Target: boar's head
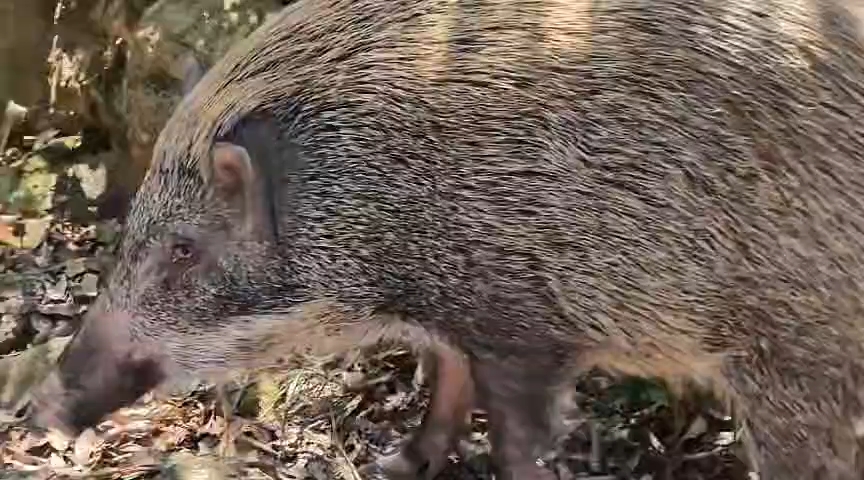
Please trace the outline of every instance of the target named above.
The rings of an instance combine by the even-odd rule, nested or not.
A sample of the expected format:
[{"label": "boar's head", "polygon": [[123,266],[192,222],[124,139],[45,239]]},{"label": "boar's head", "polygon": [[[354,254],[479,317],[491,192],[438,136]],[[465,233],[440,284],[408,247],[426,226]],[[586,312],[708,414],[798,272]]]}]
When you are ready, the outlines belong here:
[{"label": "boar's head", "polygon": [[[228,369],[254,360],[260,354],[262,337],[254,332],[265,319],[290,315],[291,293],[301,294],[290,288],[290,267],[280,260],[276,195],[269,166],[275,155],[280,132],[274,120],[256,120],[251,115],[211,143],[207,159],[187,159],[168,142],[157,143],[152,166],[130,209],[115,266],[108,282],[59,361],[58,367],[35,392],[33,403],[36,423],[76,433],[97,423],[105,415],[132,402],[167,379]],[[207,160],[209,175],[203,175],[199,163]],[[278,154],[289,155],[282,144]]]}]

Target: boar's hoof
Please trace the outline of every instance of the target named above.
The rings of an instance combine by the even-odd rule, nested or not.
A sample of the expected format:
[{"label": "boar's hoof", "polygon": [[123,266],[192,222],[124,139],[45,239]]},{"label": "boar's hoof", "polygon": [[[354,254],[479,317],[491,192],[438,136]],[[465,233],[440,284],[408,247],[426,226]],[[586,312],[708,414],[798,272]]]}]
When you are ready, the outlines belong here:
[{"label": "boar's hoof", "polygon": [[426,463],[421,464],[411,459],[401,451],[381,457],[373,463],[366,465],[359,470],[364,480],[416,480],[420,479],[431,480],[437,472],[429,472]]}]

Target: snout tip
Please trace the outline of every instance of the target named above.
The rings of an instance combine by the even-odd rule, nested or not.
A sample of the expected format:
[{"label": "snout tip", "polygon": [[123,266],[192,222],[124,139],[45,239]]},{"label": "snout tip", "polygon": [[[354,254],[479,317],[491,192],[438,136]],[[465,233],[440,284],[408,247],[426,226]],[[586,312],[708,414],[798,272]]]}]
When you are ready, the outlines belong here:
[{"label": "snout tip", "polygon": [[30,426],[40,430],[54,430],[74,438],[80,433],[80,429],[71,420],[70,412],[65,406],[63,388],[62,384],[56,373],[51,373],[31,396],[29,408],[27,415],[27,422]]}]

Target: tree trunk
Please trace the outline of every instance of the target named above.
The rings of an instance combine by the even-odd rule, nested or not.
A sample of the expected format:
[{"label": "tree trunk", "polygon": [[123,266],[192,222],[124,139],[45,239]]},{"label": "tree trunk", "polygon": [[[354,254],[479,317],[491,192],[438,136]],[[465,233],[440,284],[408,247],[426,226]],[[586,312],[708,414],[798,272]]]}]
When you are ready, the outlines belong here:
[{"label": "tree trunk", "polygon": [[53,16],[56,0],[1,0],[0,5],[0,110],[4,109],[9,99],[21,105],[28,107],[48,98],[48,87],[47,80],[48,66],[46,62],[52,43],[52,32]]}]

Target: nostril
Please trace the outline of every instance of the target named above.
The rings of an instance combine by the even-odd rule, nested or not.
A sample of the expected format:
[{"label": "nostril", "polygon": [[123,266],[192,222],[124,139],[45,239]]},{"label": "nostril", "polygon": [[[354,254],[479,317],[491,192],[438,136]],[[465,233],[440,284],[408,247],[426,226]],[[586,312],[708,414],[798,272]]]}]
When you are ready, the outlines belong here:
[{"label": "nostril", "polygon": [[13,417],[17,420],[25,421],[29,421],[33,417],[33,413],[34,409],[32,400],[26,402],[16,410],[13,413]]}]

